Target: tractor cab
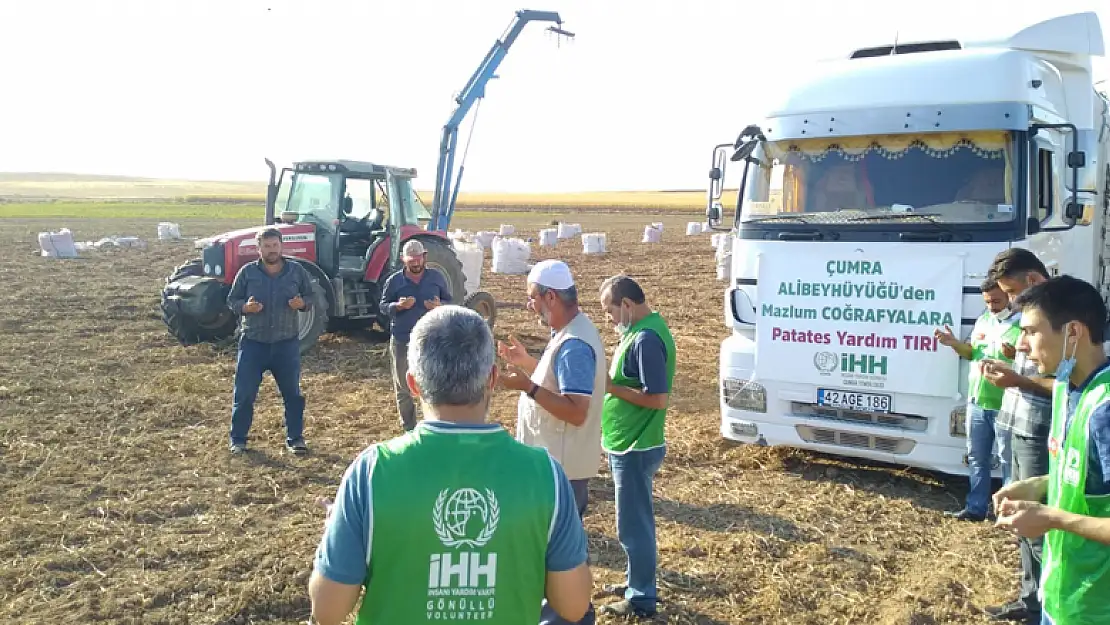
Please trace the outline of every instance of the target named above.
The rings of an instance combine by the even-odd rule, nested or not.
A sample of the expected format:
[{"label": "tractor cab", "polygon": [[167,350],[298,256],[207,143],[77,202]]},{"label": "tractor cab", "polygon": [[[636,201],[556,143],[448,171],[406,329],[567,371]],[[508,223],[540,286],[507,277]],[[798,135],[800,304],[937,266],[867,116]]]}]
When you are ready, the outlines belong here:
[{"label": "tractor cab", "polygon": [[[364,162],[337,160],[298,162],[291,168],[284,168],[268,190],[267,223],[308,223],[315,228],[316,263],[330,276],[362,276],[373,252],[393,231],[405,226],[420,226],[430,220],[430,215],[412,187],[412,180],[416,174],[415,169],[390,167]],[[388,254],[392,264],[399,255],[399,249]],[[401,238],[395,236],[390,239],[396,242]]]}]

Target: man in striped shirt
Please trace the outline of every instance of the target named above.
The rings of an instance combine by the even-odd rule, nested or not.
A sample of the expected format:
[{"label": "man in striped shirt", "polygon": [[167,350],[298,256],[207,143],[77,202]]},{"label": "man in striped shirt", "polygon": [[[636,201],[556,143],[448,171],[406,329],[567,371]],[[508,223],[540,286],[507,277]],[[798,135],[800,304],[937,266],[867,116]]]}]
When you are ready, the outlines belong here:
[{"label": "man in striped shirt", "polygon": [[[1029,361],[1026,353],[1016,353],[1012,367],[996,360],[983,363],[985,377],[994,384],[1005,389],[1002,405],[996,420],[996,427],[1011,429],[1012,473],[1013,482],[1048,474],[1048,440],[1051,423],[1051,400],[1053,377],[1039,376],[1036,364]],[[1040,624],[1041,605],[1038,597],[1043,539],[1019,539],[1022,571],[1021,598],[1002,606],[986,608],[993,619]],[[1010,248],[997,255],[987,274],[995,280],[1012,301],[1023,291],[1048,279],[1048,270],[1035,254],[1024,248]]]}]

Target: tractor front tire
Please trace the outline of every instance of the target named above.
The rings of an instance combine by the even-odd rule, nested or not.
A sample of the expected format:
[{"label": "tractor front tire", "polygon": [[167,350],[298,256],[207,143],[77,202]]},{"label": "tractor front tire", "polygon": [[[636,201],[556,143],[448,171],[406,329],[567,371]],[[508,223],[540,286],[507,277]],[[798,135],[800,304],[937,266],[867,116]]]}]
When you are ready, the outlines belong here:
[{"label": "tractor front tire", "polygon": [[463,306],[475,311],[484,318],[491,331],[493,330],[496,319],[496,302],[492,294],[484,291],[476,291],[463,299]]},{"label": "tractor front tire", "polygon": [[199,319],[183,314],[169,301],[170,289],[166,288],[172,283],[184,277],[203,276],[202,261],[198,258],[178,266],[167,280],[163,289],[160,304],[162,319],[171,334],[184,346],[189,346],[204,342],[216,342],[235,336],[238,320],[230,309],[210,319]]}]

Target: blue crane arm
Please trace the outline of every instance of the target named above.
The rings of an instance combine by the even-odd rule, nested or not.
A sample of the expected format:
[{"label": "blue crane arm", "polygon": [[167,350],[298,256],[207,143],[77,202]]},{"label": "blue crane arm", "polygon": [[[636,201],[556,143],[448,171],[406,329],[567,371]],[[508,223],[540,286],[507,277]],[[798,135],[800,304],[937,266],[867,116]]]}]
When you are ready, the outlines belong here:
[{"label": "blue crane arm", "polygon": [[[443,128],[430,222],[426,228],[430,230],[447,230],[452,217],[462,173],[461,167],[457,179],[452,184],[459,127],[477,101],[484,97],[486,85],[527,23],[533,21],[553,22],[561,25],[562,21],[558,13],[549,11],[520,10],[516,12],[515,19],[501,38],[497,40],[455,100],[458,105]],[[560,34],[574,36],[560,28],[552,27],[548,29]]]}]

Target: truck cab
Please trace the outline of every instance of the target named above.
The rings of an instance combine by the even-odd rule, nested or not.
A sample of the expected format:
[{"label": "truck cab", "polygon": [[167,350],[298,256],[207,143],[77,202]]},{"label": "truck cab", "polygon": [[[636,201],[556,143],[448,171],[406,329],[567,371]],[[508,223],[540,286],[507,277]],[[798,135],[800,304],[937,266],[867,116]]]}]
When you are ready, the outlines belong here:
[{"label": "truck cab", "polygon": [[715,147],[707,211],[711,223],[719,219],[727,164],[741,168],[733,225],[731,281],[724,296],[724,319],[731,332],[720,351],[721,435],[734,441],[764,445],[784,445],[961,475],[967,474],[965,413],[969,363],[933,339],[933,330],[947,326],[964,339],[985,308],[980,285],[994,256],[1011,245],[1029,248],[1056,274],[1066,273],[1091,282],[1110,300],[1105,237],[1110,149],[1110,101],[1095,89],[1090,57],[1104,55],[1102,32],[1094,12],[1048,19],[1000,39],[985,41],[934,40],[857,49],[845,58],[817,64],[758,124],[748,127],[734,144]]}]

